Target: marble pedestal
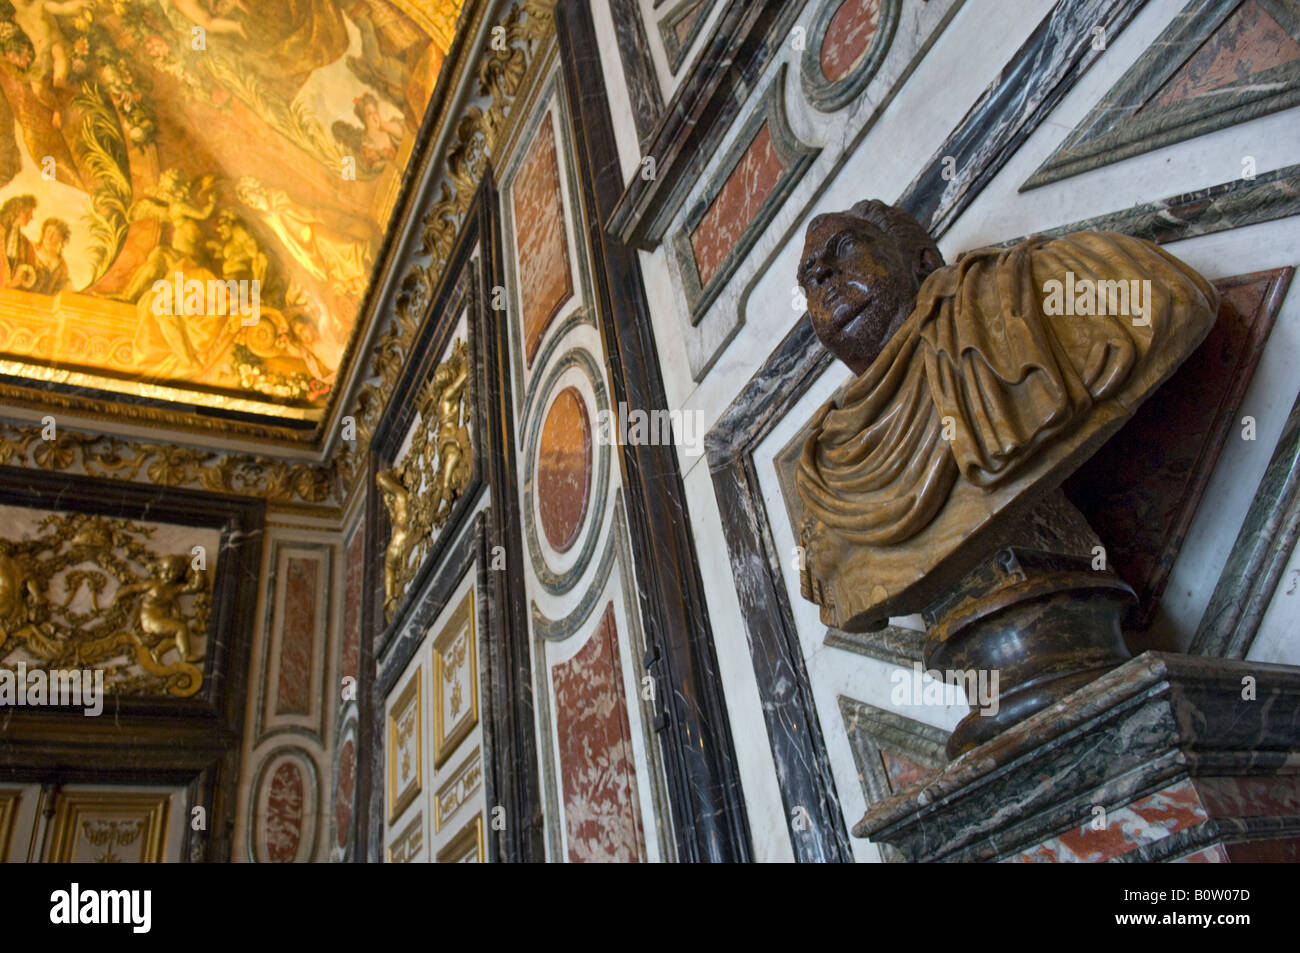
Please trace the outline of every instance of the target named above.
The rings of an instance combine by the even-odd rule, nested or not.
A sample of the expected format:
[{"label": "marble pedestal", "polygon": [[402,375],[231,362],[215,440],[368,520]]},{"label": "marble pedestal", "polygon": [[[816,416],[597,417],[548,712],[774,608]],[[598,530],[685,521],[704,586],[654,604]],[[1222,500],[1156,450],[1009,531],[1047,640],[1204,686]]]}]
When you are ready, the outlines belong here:
[{"label": "marble pedestal", "polygon": [[909,861],[1300,861],[1300,668],[1147,651],[955,759],[941,771],[872,806],[853,830],[855,835],[895,846]]}]

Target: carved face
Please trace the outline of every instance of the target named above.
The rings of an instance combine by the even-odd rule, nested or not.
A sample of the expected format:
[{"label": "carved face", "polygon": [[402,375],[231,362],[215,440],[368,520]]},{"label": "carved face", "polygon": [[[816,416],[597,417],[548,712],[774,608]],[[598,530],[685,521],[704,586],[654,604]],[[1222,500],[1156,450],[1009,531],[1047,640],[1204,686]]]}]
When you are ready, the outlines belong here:
[{"label": "carved face", "polygon": [[832,214],[817,217],[809,227],[797,279],[806,294],[813,328],[824,345],[857,374],[866,370],[914,307],[918,287],[917,270],[907,251],[887,232],[854,215]]},{"label": "carved face", "polygon": [[184,556],[171,555],[158,558],[154,564],[154,577],[165,582],[177,582],[184,578],[187,562]]}]

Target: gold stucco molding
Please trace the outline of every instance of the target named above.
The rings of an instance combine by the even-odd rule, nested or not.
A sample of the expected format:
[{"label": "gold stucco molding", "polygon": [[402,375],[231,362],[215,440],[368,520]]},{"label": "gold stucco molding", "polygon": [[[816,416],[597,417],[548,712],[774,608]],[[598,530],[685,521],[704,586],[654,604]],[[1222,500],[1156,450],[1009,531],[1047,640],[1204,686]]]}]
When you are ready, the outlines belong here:
[{"label": "gold stucco molding", "polygon": [[190,488],[216,493],[262,498],[272,503],[338,504],[339,486],[336,464],[293,463],[272,458],[132,440],[38,424],[26,425],[0,422],[0,465],[69,473],[170,487]]}]

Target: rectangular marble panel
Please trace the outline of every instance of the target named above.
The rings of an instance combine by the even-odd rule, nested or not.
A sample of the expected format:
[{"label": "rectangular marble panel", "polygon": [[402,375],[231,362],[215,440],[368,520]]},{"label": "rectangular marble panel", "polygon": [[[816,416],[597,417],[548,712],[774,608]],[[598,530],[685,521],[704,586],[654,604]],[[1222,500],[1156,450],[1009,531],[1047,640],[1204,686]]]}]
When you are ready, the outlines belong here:
[{"label": "rectangular marble panel", "polygon": [[312,663],[316,648],[318,587],[320,583],[321,563],[316,559],[290,557],[286,562],[285,602],[280,648],[276,714],[309,714],[311,709]]},{"label": "rectangular marble panel", "polygon": [[765,122],[758,130],[699,223],[690,234],[690,242],[699,276],[700,288],[707,287],[729,253],[755,218],[764,202],[777,186],[785,169],[774,144],[769,125]]},{"label": "rectangular marble panel", "polygon": [[522,160],[512,190],[512,203],[518,270],[518,287],[521,298],[526,358],[530,366],[548,325],[573,292],[554,118],[548,114],[542,121]]},{"label": "rectangular marble panel", "polygon": [[576,655],[552,668],[568,853],[570,861],[640,862],[644,857],[644,841],[630,728],[619,658],[617,629],[612,602],[607,605],[597,629]]},{"label": "rectangular marble panel", "polygon": [[345,566],[344,617],[344,637],[339,676],[357,678],[359,669],[359,650],[361,630],[361,603],[365,564],[364,543],[364,526],[359,524],[347,546]]},{"label": "rectangular marble panel", "polygon": [[1156,93],[1150,106],[1166,106],[1197,97],[1211,95],[1224,88],[1248,82],[1258,74],[1300,58],[1300,44],[1254,0],[1248,0],[1230,15],[1193,55]]}]

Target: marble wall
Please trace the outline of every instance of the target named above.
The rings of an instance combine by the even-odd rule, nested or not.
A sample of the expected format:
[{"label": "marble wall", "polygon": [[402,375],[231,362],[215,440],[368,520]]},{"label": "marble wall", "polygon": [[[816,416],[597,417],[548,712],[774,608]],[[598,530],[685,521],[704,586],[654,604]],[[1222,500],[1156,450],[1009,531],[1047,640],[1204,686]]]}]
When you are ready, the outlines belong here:
[{"label": "marble wall", "polygon": [[[578,861],[655,861],[672,856],[672,837],[659,752],[651,725],[656,715],[654,686],[648,676],[615,445],[618,431],[590,273],[590,252],[583,239],[571,126],[558,63],[541,76],[500,172],[512,346],[514,425],[525,553],[525,583],[532,629],[534,695],[548,859]],[[544,266],[533,259],[530,236],[544,232],[563,244]],[[537,167],[543,160],[557,171],[547,174],[545,196],[539,196]],[[538,309],[555,311],[547,323],[532,320]],[[542,277],[560,267],[570,281]]]},{"label": "marble wall", "polygon": [[[256,633],[250,666],[232,861],[277,863],[323,861],[342,852],[333,833],[341,810],[335,793],[335,748],[342,709],[346,707],[341,670],[346,610],[345,551],[338,532],[279,523],[272,516],[265,535]],[[352,666],[356,665],[356,636],[352,635]]]},{"label": "marble wall", "polygon": [[376,779],[384,791],[384,861],[391,863],[434,862],[486,862],[485,830],[495,819],[486,799],[484,780],[484,716],[480,696],[485,638],[484,595],[473,565],[453,589],[446,605],[429,623],[417,622],[418,642],[408,663],[396,678],[384,702],[382,772]]},{"label": "marble wall", "polygon": [[[962,697],[904,706],[892,697],[920,619],[894,619],[895,653],[863,647],[821,626],[816,607],[800,598],[795,546],[779,470],[805,422],[851,375],[840,364],[812,361],[801,378],[779,347],[804,310],[794,277],[805,226],[812,216],[876,197],[892,201],[930,186],[940,247],[949,262],[964,251],[1148,206],[1156,217],[1168,198],[1286,173],[1300,155],[1300,124],[1289,96],[1297,57],[1293,24],[1271,19],[1272,5],[1246,3],[1208,21],[1181,16],[1182,1],[1151,2],[1137,10],[1098,4],[1088,20],[1081,5],[1037,0],[1017,5],[1016,16],[991,16],[982,4],[813,0],[802,7],[691,187],[678,200],[662,240],[649,240],[639,256],[670,409],[698,414],[719,442],[755,422],[775,390],[787,389],[777,415],[763,420],[751,457],[757,492],[745,506],[765,520],[774,570],[787,599],[844,830],[903,779],[932,766],[924,757],[966,711]],[[1148,626],[1132,640],[1189,649],[1297,396],[1292,368],[1300,352],[1300,302],[1277,270],[1296,265],[1296,218],[1246,201],[1233,209],[1183,222],[1158,240],[1223,288],[1236,328],[1205,361],[1218,362],[1219,390],[1170,393],[1159,421],[1181,416],[1177,401],[1203,401],[1206,419],[1185,452],[1169,443],[1166,460],[1185,459],[1182,489],[1164,483],[1151,500],[1167,530],[1132,556],[1145,580],[1157,576]],[[768,687],[751,654],[742,591],[756,585],[727,546],[734,506],[719,500],[709,461],[684,443],[678,448],[757,859],[782,860],[804,856],[796,804],[783,793],[772,734],[760,730]],[[1300,663],[1300,557],[1293,556],[1268,604],[1246,657],[1260,661]],[[624,179],[631,189],[644,166],[644,141],[621,105],[637,100],[617,45],[619,26],[602,11],[595,14]],[[1053,39],[1057,50],[1079,43],[1086,71],[1038,58],[1040,82],[989,98],[1016,55],[1041,53]],[[652,52],[668,113],[683,77],[708,66],[689,59],[673,72]],[[969,142],[998,142],[998,155],[961,152],[954,135],[965,123]],[[774,117],[803,166],[781,161],[771,138]],[[859,862],[886,859],[871,843],[853,838],[850,855]],[[904,726],[852,716],[855,703],[901,718]],[[666,10],[646,3],[639,10],[650,35]],[[1113,128],[1097,118],[1109,102],[1128,124]],[[1170,47],[1184,51],[1178,62],[1157,62]],[[1041,169],[1055,169],[1050,180],[1034,181]],[[1269,79],[1269,97],[1254,80]]]}]

